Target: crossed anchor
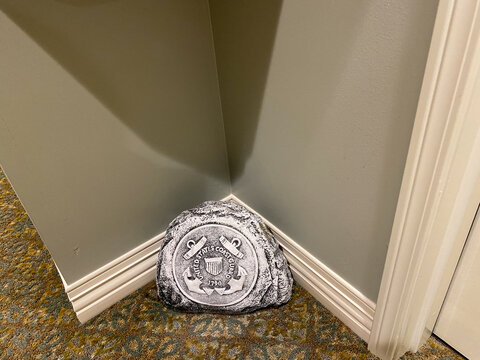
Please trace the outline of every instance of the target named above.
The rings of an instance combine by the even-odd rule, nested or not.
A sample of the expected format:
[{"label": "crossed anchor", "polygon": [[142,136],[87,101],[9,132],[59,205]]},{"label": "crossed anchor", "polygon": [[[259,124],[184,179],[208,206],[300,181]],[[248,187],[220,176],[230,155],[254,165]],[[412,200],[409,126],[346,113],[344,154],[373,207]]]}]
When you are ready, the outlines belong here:
[{"label": "crossed anchor", "polygon": [[203,282],[191,274],[190,268],[187,268],[183,273],[183,277],[189,291],[200,294],[204,294],[211,295],[215,291],[221,295],[225,295],[232,294],[243,289],[244,284],[246,280],[247,271],[242,267],[238,265],[238,273],[239,279],[231,278],[227,284],[231,287],[227,291],[226,287],[220,288],[207,288],[203,289],[199,287]]}]

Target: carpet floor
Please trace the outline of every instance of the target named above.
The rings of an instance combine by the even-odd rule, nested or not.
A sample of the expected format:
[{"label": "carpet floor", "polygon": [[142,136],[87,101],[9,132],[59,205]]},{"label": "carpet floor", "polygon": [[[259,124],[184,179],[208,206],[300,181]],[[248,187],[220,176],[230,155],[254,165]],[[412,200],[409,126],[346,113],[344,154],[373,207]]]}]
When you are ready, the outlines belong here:
[{"label": "carpet floor", "polygon": [[[292,300],[282,307],[262,310],[249,315],[235,316],[181,313],[165,307],[157,298],[153,282],[135,292],[85,324],[79,323],[65,293],[54,263],[8,181],[0,168],[0,359],[248,359],[376,359],[367,349],[367,345],[302,288],[295,284]],[[432,337],[418,353],[405,355],[403,359],[463,359],[438,340]]]}]

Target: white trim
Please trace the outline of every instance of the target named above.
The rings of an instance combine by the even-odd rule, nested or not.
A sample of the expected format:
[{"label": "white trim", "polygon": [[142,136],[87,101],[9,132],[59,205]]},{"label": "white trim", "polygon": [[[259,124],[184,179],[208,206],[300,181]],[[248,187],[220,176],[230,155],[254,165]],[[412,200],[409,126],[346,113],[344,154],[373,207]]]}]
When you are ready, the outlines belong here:
[{"label": "white trim", "polygon": [[165,233],[163,232],[123,255],[98,269],[72,284],[66,286],[66,291],[69,298],[80,322],[83,323],[98,314],[126,296],[143,286],[155,278],[155,270],[157,259],[159,249]]},{"label": "white trim", "polygon": [[253,209],[232,194],[231,199],[247,208],[251,211],[259,215],[273,232],[283,251],[290,265],[295,280],[309,292],[346,325],[365,341],[369,339],[376,304],[369,299],[341,277],[316,258],[301,246]]},{"label": "white trim", "polygon": [[[163,232],[103,266],[71,284],[64,284],[67,295],[80,322],[84,323],[112,305],[135,291],[149,282],[155,280],[156,270],[156,266],[158,254],[165,232]],[[222,200],[228,200],[232,197],[230,195]]]},{"label": "white trim", "polygon": [[447,261],[458,240],[466,232],[464,218],[475,210],[472,200],[480,171],[480,149],[479,144],[480,128],[478,102],[478,94],[474,94],[476,82],[479,76],[479,11],[478,0],[441,0],[439,6],[405,170],[394,222],[368,349],[384,360],[397,359],[407,351],[415,352],[431,330],[427,322],[432,310],[434,300],[447,267]]},{"label": "white trim", "polygon": [[164,236],[165,232],[159,234],[135,248],[131,250],[110,262],[78,280],[73,283],[66,286],[66,291],[69,293],[77,291],[77,289],[84,287],[93,280],[98,284],[104,279],[110,278],[116,276],[117,274],[125,269],[125,264],[135,264],[140,254],[146,253],[144,250],[148,251],[151,247],[156,245],[159,246],[161,240]]},{"label": "white trim", "polygon": [[[165,233],[158,235],[72,284],[65,286],[68,296],[81,323],[85,322],[144,285],[155,279],[157,258],[161,243]],[[262,217],[266,224],[270,227],[281,246],[290,264],[295,280],[307,290],[329,310],[365,341],[369,338],[375,308],[375,304],[280,230],[266,219]],[[232,200],[246,207],[256,214],[256,212],[232,194],[222,200]]]}]

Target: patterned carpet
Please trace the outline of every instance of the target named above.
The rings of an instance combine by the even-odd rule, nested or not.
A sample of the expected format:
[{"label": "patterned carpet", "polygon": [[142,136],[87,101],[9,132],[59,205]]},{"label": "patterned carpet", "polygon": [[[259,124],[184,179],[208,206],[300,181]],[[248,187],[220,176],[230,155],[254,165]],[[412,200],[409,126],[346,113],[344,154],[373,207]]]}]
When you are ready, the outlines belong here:
[{"label": "patterned carpet", "polygon": [[[62,282],[46,249],[0,168],[0,359],[227,359],[375,359],[368,351],[366,344],[333,316],[301,287],[295,286],[292,300],[284,307],[259,311],[253,314],[237,316],[180,313],[167,308],[158,301],[153,282],[124,299],[83,326],[79,323],[63,290]],[[407,354],[404,359],[463,359],[433,337],[417,354]]]}]

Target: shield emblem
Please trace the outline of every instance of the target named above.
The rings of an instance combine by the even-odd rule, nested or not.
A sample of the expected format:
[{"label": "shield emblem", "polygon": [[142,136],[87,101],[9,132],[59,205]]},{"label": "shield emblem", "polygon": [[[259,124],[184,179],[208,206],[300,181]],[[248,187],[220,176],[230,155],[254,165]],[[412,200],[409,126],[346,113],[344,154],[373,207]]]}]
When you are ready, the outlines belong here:
[{"label": "shield emblem", "polygon": [[206,270],[209,273],[213,275],[219,275],[222,270],[222,257],[217,257],[213,258],[205,258]]}]

